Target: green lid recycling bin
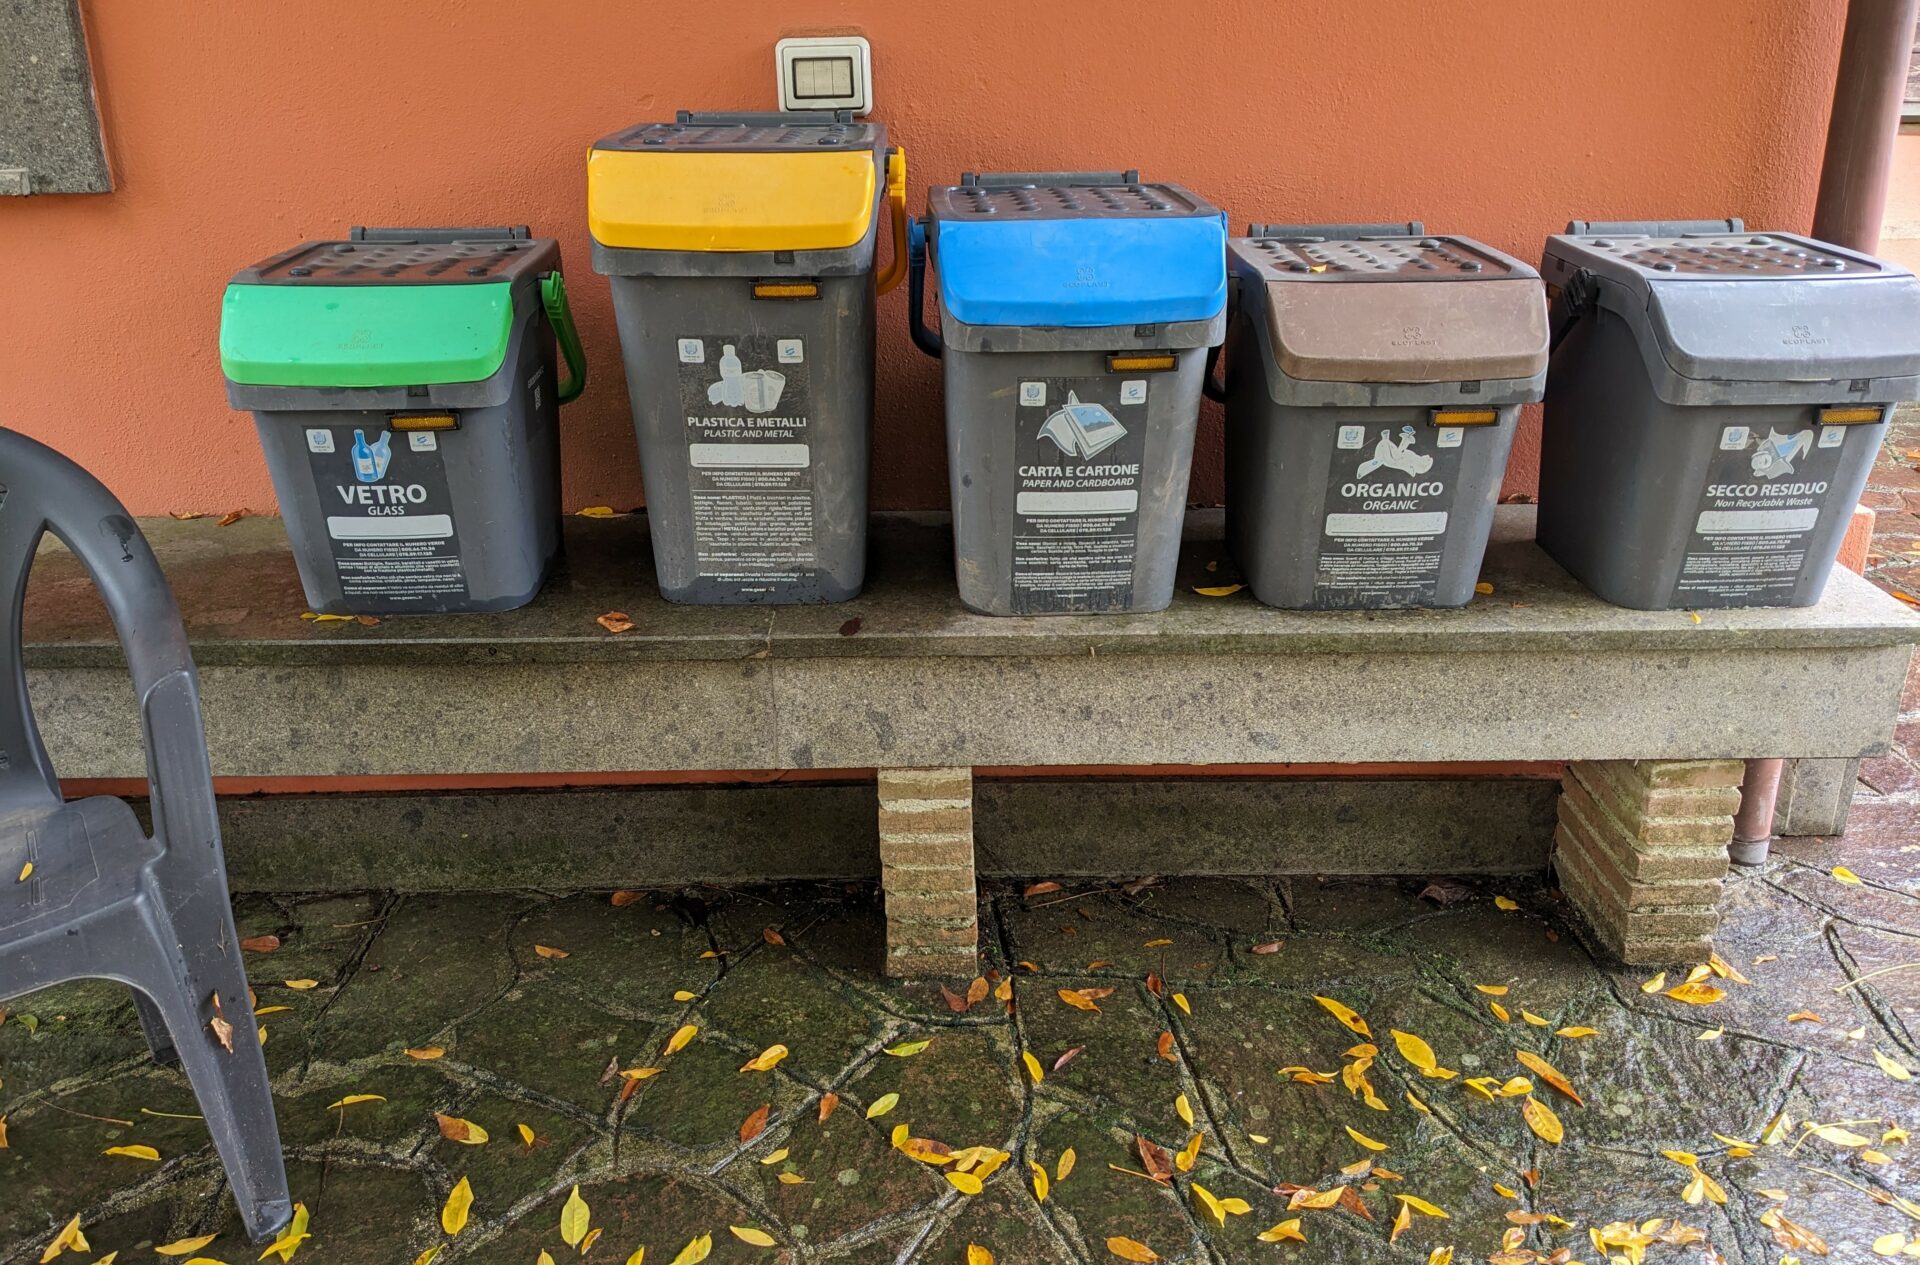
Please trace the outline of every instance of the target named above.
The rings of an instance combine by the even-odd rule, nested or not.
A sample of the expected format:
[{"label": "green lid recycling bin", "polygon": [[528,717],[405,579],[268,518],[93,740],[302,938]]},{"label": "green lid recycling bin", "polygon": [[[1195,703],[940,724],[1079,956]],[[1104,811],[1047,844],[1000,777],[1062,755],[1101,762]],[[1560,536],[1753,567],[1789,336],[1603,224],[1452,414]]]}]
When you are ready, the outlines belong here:
[{"label": "green lid recycling bin", "polygon": [[[219,350],[232,406],[252,411],[309,604],[317,614],[380,614],[499,611],[523,605],[536,594],[560,552],[558,408],[585,387],[585,364],[567,303],[557,243],[517,229],[354,229],[346,240],[306,242],[236,274],[224,295]],[[557,377],[560,353],[567,362],[567,381]]]}]

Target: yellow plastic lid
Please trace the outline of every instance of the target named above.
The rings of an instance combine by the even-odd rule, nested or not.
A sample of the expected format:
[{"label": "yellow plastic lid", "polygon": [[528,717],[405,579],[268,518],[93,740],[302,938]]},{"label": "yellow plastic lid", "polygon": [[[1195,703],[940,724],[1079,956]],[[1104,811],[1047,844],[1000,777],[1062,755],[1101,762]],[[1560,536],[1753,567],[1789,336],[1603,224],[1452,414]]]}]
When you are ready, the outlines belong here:
[{"label": "yellow plastic lid", "polygon": [[607,247],[660,250],[725,252],[840,249],[858,244],[872,228],[878,194],[876,128],[865,124],[771,123],[767,124],[709,123],[685,115],[680,123],[644,125],[596,143],[588,155],[588,217],[593,239]]}]

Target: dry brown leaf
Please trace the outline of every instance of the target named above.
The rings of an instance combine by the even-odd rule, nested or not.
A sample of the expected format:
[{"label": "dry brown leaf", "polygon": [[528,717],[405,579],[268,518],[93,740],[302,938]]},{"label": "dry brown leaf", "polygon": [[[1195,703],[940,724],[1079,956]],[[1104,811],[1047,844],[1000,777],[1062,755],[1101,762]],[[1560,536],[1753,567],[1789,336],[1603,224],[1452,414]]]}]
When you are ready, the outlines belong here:
[{"label": "dry brown leaf", "polygon": [[643,893],[637,890],[621,889],[613,892],[610,899],[613,906],[617,908],[623,908],[636,903],[643,898]]},{"label": "dry brown leaf", "polygon": [[570,955],[569,951],[535,943],[534,950],[537,955],[543,958],[556,960],[568,958]]},{"label": "dry brown leaf", "polygon": [[1061,1054],[1052,1065],[1052,1071],[1057,1072],[1084,1051],[1085,1046],[1076,1046]]},{"label": "dry brown leaf", "polygon": [[1822,1256],[1829,1255],[1829,1247],[1822,1238],[1812,1231],[1790,1220],[1777,1207],[1768,1209],[1759,1216],[1760,1223],[1768,1227],[1777,1245],[1790,1250],[1806,1250]]},{"label": "dry brown leaf", "polygon": [[632,630],[635,626],[634,622],[627,613],[620,611],[610,611],[597,617],[595,622],[612,634],[621,634]]},{"label": "dry brown leaf", "polygon": [[463,1120],[456,1116],[444,1116],[436,1111],[433,1115],[434,1121],[440,1125],[440,1136],[451,1142],[460,1142],[470,1146],[479,1146],[487,1140],[487,1131],[470,1120]]},{"label": "dry brown leaf", "polygon": [[405,1049],[404,1053],[411,1058],[422,1061],[433,1061],[443,1058],[446,1052],[443,1047],[435,1045]]},{"label": "dry brown leaf", "polygon": [[1071,1007],[1084,1011],[1096,1013],[1100,1012],[1099,1007],[1086,994],[1086,990],[1073,990],[1061,988],[1057,990],[1057,995],[1060,1000]]},{"label": "dry brown leaf", "polygon": [[1136,1148],[1147,1171],[1147,1175],[1154,1180],[1163,1184],[1169,1184],[1175,1171],[1170,1157],[1166,1150],[1143,1135],[1136,1135]]},{"label": "dry brown leaf", "polygon": [[239,947],[246,952],[265,954],[272,953],[281,947],[282,943],[276,934],[263,934],[244,938],[239,941]]},{"label": "dry brown leaf", "polygon": [[819,1101],[817,1117],[819,1123],[823,1123],[832,1115],[840,1100],[838,1093],[830,1092],[824,1093]]},{"label": "dry brown leaf", "polygon": [[1276,940],[1255,945],[1250,949],[1251,953],[1257,955],[1268,955],[1277,954],[1284,946],[1285,942],[1281,940]]},{"label": "dry brown leaf", "polygon": [[939,992],[950,1010],[954,1013],[965,1013],[969,1007],[965,999],[951,990],[943,983],[939,988]]},{"label": "dry brown leaf", "polygon": [[225,528],[232,525],[248,515],[250,511],[246,507],[226,512],[217,522],[217,526]]},{"label": "dry brown leaf", "polygon": [[1043,881],[1031,884],[1023,890],[1023,897],[1030,899],[1037,896],[1063,891],[1061,883],[1054,881]]},{"label": "dry brown leaf", "polygon": [[770,1104],[763,1104],[745,1118],[738,1132],[739,1139],[743,1144],[751,1142],[765,1130],[770,1112]]},{"label": "dry brown leaf", "polygon": [[1157,1046],[1158,1056],[1169,1062],[1179,1062],[1173,1052],[1174,1036],[1170,1031],[1165,1031],[1158,1037]]}]

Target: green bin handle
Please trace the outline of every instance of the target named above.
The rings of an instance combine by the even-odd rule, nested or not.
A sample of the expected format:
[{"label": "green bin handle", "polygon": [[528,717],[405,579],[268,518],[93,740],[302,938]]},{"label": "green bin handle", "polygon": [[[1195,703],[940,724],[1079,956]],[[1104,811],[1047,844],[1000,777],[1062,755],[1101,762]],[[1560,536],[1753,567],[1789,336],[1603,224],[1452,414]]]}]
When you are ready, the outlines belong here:
[{"label": "green bin handle", "polygon": [[567,298],[564,280],[560,272],[552,272],[541,278],[540,286],[543,305],[555,332],[557,342],[568,368],[568,383],[558,391],[558,404],[569,404],[583,392],[587,379],[587,368],[585,358]]}]

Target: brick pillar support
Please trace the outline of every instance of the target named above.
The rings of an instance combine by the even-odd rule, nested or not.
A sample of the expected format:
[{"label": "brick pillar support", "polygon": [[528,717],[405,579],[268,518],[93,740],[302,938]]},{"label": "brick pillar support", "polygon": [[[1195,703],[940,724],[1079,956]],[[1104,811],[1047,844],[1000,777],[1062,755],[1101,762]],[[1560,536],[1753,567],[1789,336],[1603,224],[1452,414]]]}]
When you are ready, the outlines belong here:
[{"label": "brick pillar support", "polygon": [[1705,961],[1718,920],[1717,901],[1729,866],[1728,855],[1743,769],[1741,760],[1706,761],[1599,761],[1570,763],[1563,780],[1554,845],[1554,864],[1561,888],[1589,924],[1600,944],[1627,964],[1663,965]]},{"label": "brick pillar support", "polygon": [[972,977],[978,974],[978,933],[973,834],[971,769],[961,768],[883,769],[878,772],[880,850],[887,925],[885,973],[895,977]]}]

